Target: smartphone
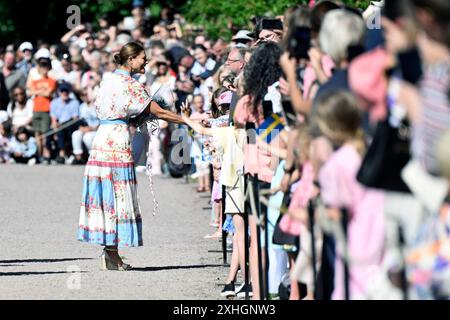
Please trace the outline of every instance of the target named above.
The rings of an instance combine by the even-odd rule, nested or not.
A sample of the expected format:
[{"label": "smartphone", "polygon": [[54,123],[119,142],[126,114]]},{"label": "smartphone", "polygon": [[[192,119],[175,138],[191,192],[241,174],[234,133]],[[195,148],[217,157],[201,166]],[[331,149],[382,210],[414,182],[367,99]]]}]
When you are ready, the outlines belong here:
[{"label": "smartphone", "polygon": [[283,30],[283,24],[281,20],[279,19],[263,19],[262,22],[261,27],[262,25],[262,29],[271,30]]},{"label": "smartphone", "polygon": [[307,27],[295,27],[288,41],[288,49],[290,57],[298,59],[305,59],[309,60],[309,55],[308,53],[311,47],[311,29]]}]

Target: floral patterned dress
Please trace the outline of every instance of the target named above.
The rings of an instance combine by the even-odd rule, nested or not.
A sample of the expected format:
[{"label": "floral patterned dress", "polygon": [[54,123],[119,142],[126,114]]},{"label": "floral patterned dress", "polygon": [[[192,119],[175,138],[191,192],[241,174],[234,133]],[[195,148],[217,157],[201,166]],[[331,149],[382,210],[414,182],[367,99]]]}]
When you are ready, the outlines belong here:
[{"label": "floral patterned dress", "polygon": [[144,111],[151,101],[151,98],[142,85],[125,72],[116,69],[116,72],[103,80],[98,91],[95,104],[97,113],[100,120],[100,126],[94,140],[93,145],[84,175],[83,189],[77,240],[106,246],[133,247],[142,246],[142,223],[137,194],[137,183],[131,146],[131,138],[127,122],[130,117],[137,115]]}]

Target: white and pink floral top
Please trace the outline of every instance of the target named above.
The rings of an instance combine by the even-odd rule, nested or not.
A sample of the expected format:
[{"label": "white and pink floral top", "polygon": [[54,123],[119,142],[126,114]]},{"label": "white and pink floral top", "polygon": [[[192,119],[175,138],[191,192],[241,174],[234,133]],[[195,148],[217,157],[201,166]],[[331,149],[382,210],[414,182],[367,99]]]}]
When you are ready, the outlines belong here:
[{"label": "white and pink floral top", "polygon": [[151,101],[151,97],[145,89],[143,85],[121,70],[117,70],[112,75],[103,79],[98,90],[95,102],[96,111],[99,119],[102,120],[127,119],[143,112],[148,106]]}]

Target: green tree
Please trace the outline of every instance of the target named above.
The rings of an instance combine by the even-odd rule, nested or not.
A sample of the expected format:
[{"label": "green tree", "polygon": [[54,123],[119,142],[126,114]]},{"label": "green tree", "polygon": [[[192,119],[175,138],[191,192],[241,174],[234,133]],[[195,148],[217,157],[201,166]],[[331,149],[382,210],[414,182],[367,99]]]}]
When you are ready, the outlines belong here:
[{"label": "green tree", "polygon": [[[283,15],[286,9],[297,4],[307,4],[309,0],[232,0],[222,1],[200,0],[188,0],[183,9],[187,20],[195,24],[203,27],[210,37],[216,38],[219,36],[230,38],[232,34],[231,25],[241,28],[251,28],[250,19],[254,16],[261,16],[266,15],[270,16]],[[365,9],[369,4],[370,0],[344,0],[343,3],[356,7]]]}]

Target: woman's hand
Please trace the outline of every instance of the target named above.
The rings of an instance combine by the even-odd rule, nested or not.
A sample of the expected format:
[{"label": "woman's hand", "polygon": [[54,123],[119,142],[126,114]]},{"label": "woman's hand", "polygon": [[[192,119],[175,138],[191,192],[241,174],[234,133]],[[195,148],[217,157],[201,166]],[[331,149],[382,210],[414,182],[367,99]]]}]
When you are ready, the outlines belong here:
[{"label": "woman's hand", "polygon": [[188,117],[186,115],[182,115],[182,120],[183,118],[184,123],[190,127],[196,132],[203,135],[212,136],[213,134],[213,133],[212,129],[208,128],[204,128],[201,124],[192,120]]},{"label": "woman's hand", "polygon": [[188,117],[191,115],[192,111],[192,109],[190,107],[188,100],[187,100],[181,104],[181,111],[182,115],[184,115]]},{"label": "woman's hand", "polygon": [[183,113],[182,112],[181,117],[185,124],[192,128],[193,126],[193,121],[187,116]]},{"label": "woman's hand", "polygon": [[295,71],[297,67],[297,62],[295,58],[290,58],[289,54],[288,52],[284,52],[281,56],[279,62],[282,69],[288,78],[288,82],[290,79],[290,77],[294,76],[295,78]]},{"label": "woman's hand", "polygon": [[328,81],[328,77],[326,74],[322,64],[322,60],[323,54],[319,48],[313,47],[308,51],[308,53],[311,67],[313,68],[316,75],[318,81],[322,84],[326,83]]},{"label": "woman's hand", "polygon": [[410,84],[404,81],[401,81],[399,91],[398,100],[399,104],[405,108],[407,113],[408,118],[411,123],[416,123],[420,121],[421,117],[421,106],[422,98],[417,88]]},{"label": "woman's hand", "polygon": [[285,173],[281,181],[280,186],[280,190],[285,193],[289,190],[290,181],[291,179],[291,175],[289,173]]},{"label": "woman's hand", "polygon": [[393,54],[397,54],[403,51],[405,51],[414,46],[415,40],[415,34],[408,32],[408,28],[403,28],[396,23],[392,21],[387,18],[383,17],[381,23],[383,28],[387,51]]},{"label": "woman's hand", "polygon": [[289,96],[291,95],[289,83],[282,77],[280,77],[279,82],[280,82],[280,86],[279,86],[281,94],[283,94],[285,96]]},{"label": "woman's hand", "polygon": [[322,64],[321,62],[322,58],[322,54],[319,48],[312,47],[308,52],[308,55],[310,59],[310,63],[314,70],[321,70],[322,68]]}]

